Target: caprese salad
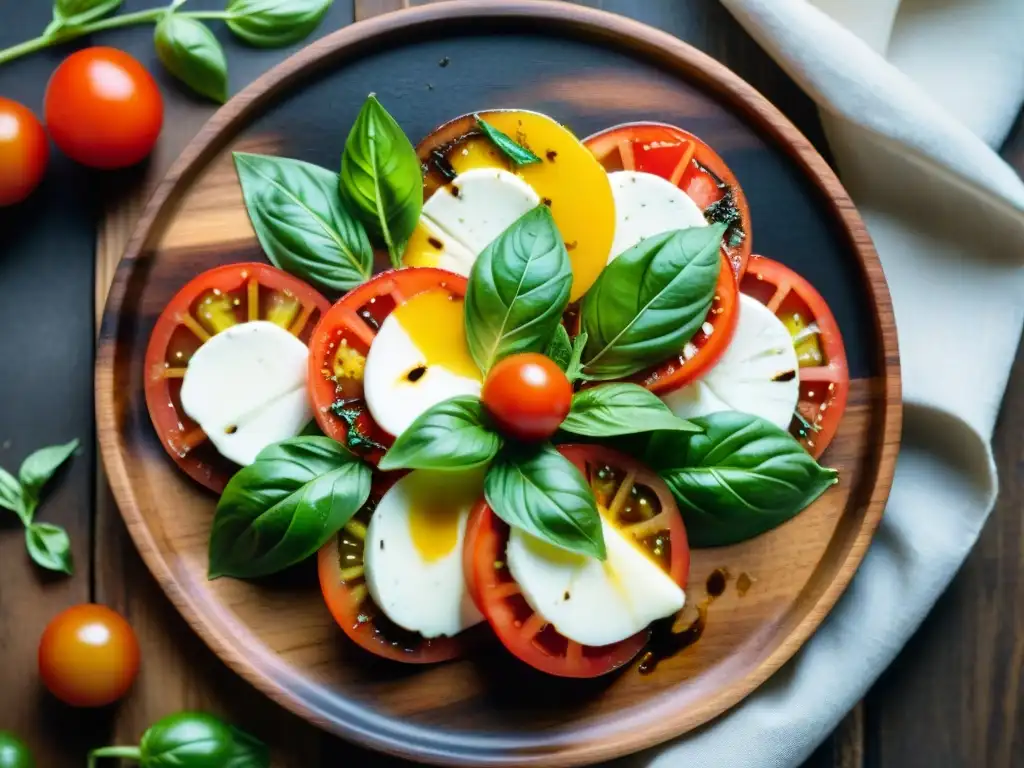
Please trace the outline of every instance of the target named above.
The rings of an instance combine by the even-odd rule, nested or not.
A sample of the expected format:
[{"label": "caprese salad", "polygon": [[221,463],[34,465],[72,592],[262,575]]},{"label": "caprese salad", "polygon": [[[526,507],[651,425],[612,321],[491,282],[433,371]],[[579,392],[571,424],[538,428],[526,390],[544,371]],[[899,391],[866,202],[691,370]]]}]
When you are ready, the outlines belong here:
[{"label": "caprese salad", "polygon": [[[816,463],[840,426],[849,384],[842,339],[829,307],[811,285],[780,263],[752,254],[748,204],[730,168],[708,145],[681,128],[653,122],[616,126],[582,141],[551,117],[523,110],[495,110],[462,116],[438,128],[415,147],[372,95],[346,138],[339,174],[296,160],[237,153],[236,162],[247,212],[269,262],[216,266],[185,285],[157,319],[146,356],[146,396],[154,427],[173,460],[193,478],[220,495],[210,537],[210,576],[255,577],[279,572],[317,553],[324,601],[342,630],[359,646],[390,660],[428,664],[458,657],[488,632],[525,663],[555,676],[592,677],[623,667],[641,652],[654,626],[669,623],[685,606],[690,547],[722,546],[756,536],[790,519],[837,482],[837,473]],[[386,258],[392,267],[374,274],[375,261]]]}]

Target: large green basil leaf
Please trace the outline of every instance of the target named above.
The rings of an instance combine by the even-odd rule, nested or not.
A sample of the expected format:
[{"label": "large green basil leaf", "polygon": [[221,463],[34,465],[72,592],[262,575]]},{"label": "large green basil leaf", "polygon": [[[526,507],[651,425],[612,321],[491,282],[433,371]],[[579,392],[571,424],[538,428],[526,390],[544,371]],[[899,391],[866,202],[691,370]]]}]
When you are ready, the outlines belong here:
[{"label": "large green basil leaf", "polygon": [[339,190],[338,174],[312,164],[293,159],[236,152],[234,158],[248,214],[261,245],[271,262],[276,266],[325,289],[340,293],[350,290],[368,279],[372,271],[373,252],[364,227],[342,205]]},{"label": "large green basil leaf", "polygon": [[607,437],[665,430],[692,433],[702,431],[693,422],[677,417],[661,399],[640,385],[622,382],[606,384],[585,389],[574,395],[569,414],[560,426],[561,430],[580,435],[595,437]]},{"label": "large green basil leaf", "polygon": [[286,46],[304,39],[315,29],[331,7],[333,0],[231,0],[227,8],[228,17],[226,23],[233,33],[251,45],[263,48],[269,48]]},{"label": "large green basil leaf", "polygon": [[40,566],[49,570],[61,572],[69,575],[73,574],[73,567],[69,537],[66,531],[59,526],[47,523],[28,522],[25,530],[26,544],[29,553],[33,561]]},{"label": "large green basil leaf", "polygon": [[467,341],[473,357],[483,373],[502,358],[515,353],[544,351],[559,325],[569,299],[572,280],[571,265],[561,236],[547,207],[540,205],[522,216],[486,247],[473,264],[467,286],[464,305]]},{"label": "large green basil leaf", "polygon": [[379,468],[384,471],[399,469],[465,470],[483,465],[495,457],[502,444],[502,438],[488,425],[481,400],[472,396],[459,396],[434,405],[418,417],[397,439],[379,463]]},{"label": "large green basil leaf", "polygon": [[404,248],[418,221],[421,212],[423,192],[421,167],[413,146],[396,121],[371,93],[364,104],[347,138],[341,161],[340,188],[342,199],[366,227],[371,236],[388,249],[393,265],[400,266]]},{"label": "large green basil leaf", "polygon": [[734,544],[759,535],[794,517],[838,481],[836,470],[822,467],[785,431],[759,417],[736,412],[726,411],[693,420],[705,433],[691,436],[661,432],[652,437],[647,452],[648,462],[656,467],[674,495],[684,520],[691,546],[706,547]]},{"label": "large green basil leaf", "polygon": [[53,7],[53,22],[45,29],[44,36],[51,36],[61,31],[73,29],[99,19],[113,12],[119,8],[123,0],[56,0]]},{"label": "large green basil leaf", "polygon": [[721,263],[719,252],[724,224],[668,232],[648,238],[619,256],[605,268],[584,299],[581,312],[582,326],[589,336],[583,357],[584,371],[590,378],[609,379],[625,377],[677,354],[702,325],[713,301]]},{"label": "large green basil leaf", "polygon": [[148,768],[222,768],[231,757],[234,744],[234,735],[231,727],[209,714],[198,712],[181,712],[163,718],[154,724],[144,733],[139,746],[139,762]]},{"label": "large green basil leaf", "polygon": [[243,468],[232,477],[222,495],[214,517],[209,548],[209,576],[255,577],[274,573],[301,561],[315,552],[350,519],[369,497],[371,469],[342,445],[326,437],[304,436],[282,441],[263,450],[252,465]]},{"label": "large green basil leaf", "polygon": [[43,488],[63,463],[72,456],[79,446],[79,441],[74,439],[68,443],[44,447],[30,454],[23,462],[19,470],[19,477],[23,503],[30,518],[39,502]]},{"label": "large green basil leaf", "polygon": [[538,446],[505,446],[487,472],[484,483],[485,499],[496,515],[507,523],[556,546],[573,552],[604,559],[606,555],[601,522],[594,497],[585,478],[573,464],[548,443]]},{"label": "large green basil leaf", "polygon": [[172,13],[164,16],[156,26],[154,34],[154,43],[158,57],[166,69],[175,77],[198,93],[220,103],[226,102],[228,87],[227,61],[222,47],[210,29],[203,23],[195,19]]}]

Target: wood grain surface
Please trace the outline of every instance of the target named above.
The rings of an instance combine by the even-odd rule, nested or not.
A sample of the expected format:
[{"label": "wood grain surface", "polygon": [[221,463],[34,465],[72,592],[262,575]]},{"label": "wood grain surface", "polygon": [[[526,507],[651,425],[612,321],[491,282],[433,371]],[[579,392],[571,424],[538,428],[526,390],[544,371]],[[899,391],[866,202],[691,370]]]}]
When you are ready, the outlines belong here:
[{"label": "wood grain surface", "polygon": [[[40,766],[81,766],[85,745],[132,741],[156,718],[185,707],[211,708],[269,740],[278,766],[392,766],[399,762],[366,753],[306,724],[258,694],[220,662],[179,617],[142,564],[99,477],[93,525],[88,510],[92,486],[87,456],[66,474],[46,507],[46,516],[67,526],[77,547],[78,575],[68,582],[37,577],[23,554],[21,536],[6,528],[0,544],[0,727],[20,731],[36,750]],[[1024,535],[1020,522],[1024,476],[1024,356],[1018,356],[994,442],[1004,491],[978,545],[945,598],[870,696],[813,756],[804,768],[899,768],[918,765],[1008,768],[1021,765],[1024,699],[1021,666],[1024,620],[1020,587],[1024,579]],[[39,690],[33,663],[36,639],[47,619],[60,607],[91,597],[124,610],[139,633],[144,653],[143,672],[131,696],[115,709],[86,715],[61,707]],[[827,151],[813,105],[714,0],[593,0],[587,4],[639,18],[691,42],[733,68],[784,111],[823,153]],[[111,209],[101,225],[97,263],[97,309],[146,195],[144,179],[135,178],[127,188],[131,195],[100,195]],[[213,109],[184,96],[165,78],[169,112],[159,156],[150,167],[149,180],[156,180]],[[52,441],[83,433],[40,422],[38,413],[28,414],[24,426],[4,413],[4,435],[27,436],[2,445],[5,467],[16,463],[43,436]],[[235,84],[246,82],[283,56],[273,52],[251,52],[226,39]],[[145,29],[110,34],[102,41],[130,50],[158,71]],[[350,21],[354,10],[349,0],[338,0],[322,33]],[[1003,153],[1020,170],[1024,170],[1024,130],[1019,129]],[[367,15],[401,7],[403,2],[356,0],[355,14]],[[189,0],[198,7],[219,8],[219,0]],[[131,11],[148,4],[126,0]],[[35,32],[25,27],[11,42]],[[49,10],[40,8],[40,28]]]}]

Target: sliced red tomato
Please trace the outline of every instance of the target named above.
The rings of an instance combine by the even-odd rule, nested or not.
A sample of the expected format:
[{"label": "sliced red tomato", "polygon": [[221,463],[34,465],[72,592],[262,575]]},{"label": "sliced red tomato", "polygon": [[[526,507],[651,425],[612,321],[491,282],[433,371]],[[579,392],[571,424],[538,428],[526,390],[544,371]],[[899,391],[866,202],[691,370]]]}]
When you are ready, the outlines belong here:
[{"label": "sliced red tomato", "polygon": [[384,272],[346,294],[330,308],[313,331],[310,343],[310,370],[308,382],[316,420],[325,434],[342,443],[375,465],[394,438],[375,423],[366,408],[362,381],[365,359],[377,330],[392,311],[414,295],[430,290],[443,289],[460,298],[465,295],[466,281],[464,277],[436,268],[418,267]]},{"label": "sliced red tomato", "polygon": [[709,220],[720,221],[728,225],[722,248],[735,276],[742,276],[751,251],[751,223],[748,203],[736,178],[722,158],[703,141],[688,131],[667,124],[642,122],[626,124],[610,128],[586,138],[583,142],[608,171],[629,170],[650,173],[664,178],[684,191],[698,206]]},{"label": "sliced red tomato", "polygon": [[165,449],[182,469],[204,486],[219,493],[238,467],[215,451],[200,427],[183,412],[180,397],[181,386],[189,359],[203,343],[217,333],[235,324],[253,320],[266,320],[276,323],[307,343],[313,327],[330,305],[326,299],[304,282],[267,264],[241,263],[214,268],[201,274],[186,284],[168,304],[154,326],[145,357],[145,395],[151,419]]},{"label": "sliced red tomato", "polygon": [[[567,639],[530,608],[504,562],[509,529],[493,512],[484,500],[474,510],[468,522],[464,546],[465,569],[470,594],[505,647],[525,663],[546,673],[562,677],[589,678],[609,673],[628,663],[642,650],[649,638],[648,629],[612,645],[597,647],[585,646]],[[687,583],[690,556],[685,529],[671,492],[657,474],[636,460],[606,447],[594,445],[565,445],[558,448],[587,478],[598,503],[607,513],[609,521],[634,539],[639,546],[683,588]]]},{"label": "sliced red tomato", "polygon": [[455,637],[429,639],[396,625],[385,616],[370,596],[364,577],[364,551],[367,526],[380,498],[404,473],[398,472],[378,475],[373,487],[370,500],[344,527],[339,533],[320,549],[318,556],[318,573],[323,597],[332,616],[347,636],[360,647],[380,657],[406,663],[435,663],[459,657],[480,634],[471,629]]},{"label": "sliced red tomato", "polygon": [[824,299],[808,281],[784,265],[765,257],[753,256],[741,284],[741,291],[762,302],[780,318],[793,335],[799,364],[800,397],[790,430],[815,458],[822,454],[834,437],[845,410],[849,388],[849,374],[845,350],[838,324]]}]

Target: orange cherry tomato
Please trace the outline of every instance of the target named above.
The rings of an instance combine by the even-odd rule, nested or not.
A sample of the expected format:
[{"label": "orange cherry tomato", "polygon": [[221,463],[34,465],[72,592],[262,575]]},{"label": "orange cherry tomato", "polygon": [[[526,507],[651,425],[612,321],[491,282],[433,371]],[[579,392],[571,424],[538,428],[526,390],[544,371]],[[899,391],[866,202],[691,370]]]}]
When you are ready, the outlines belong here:
[{"label": "orange cherry tomato", "polygon": [[44,630],[38,650],[38,666],[43,683],[58,699],[72,706],[87,707],[105,706],[121,698],[131,686],[138,672],[140,652],[135,633],[123,617],[109,608],[95,604],[82,604],[70,608],[57,615]]},{"label": "orange cherry tomato", "polygon": [[0,207],[22,202],[40,183],[47,165],[49,149],[46,134],[40,122],[28,108],[12,100],[0,97]]},{"label": "orange cherry tomato", "polygon": [[481,398],[490,415],[503,433],[518,439],[532,441],[543,440],[552,436],[569,413],[573,392],[571,384],[556,363],[544,355],[532,353],[510,355],[493,366],[484,382]]},{"label": "orange cherry tomato", "polygon": [[161,131],[163,116],[163,101],[155,80],[138,61],[123,51],[106,47],[93,47],[71,54],[54,72],[47,87],[45,98],[45,120],[55,143],[69,157],[87,166],[103,169],[123,168],[138,163],[151,152]]}]

